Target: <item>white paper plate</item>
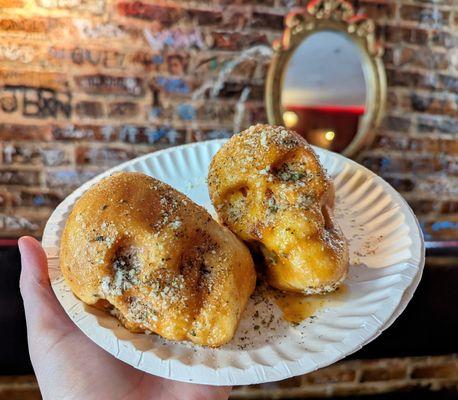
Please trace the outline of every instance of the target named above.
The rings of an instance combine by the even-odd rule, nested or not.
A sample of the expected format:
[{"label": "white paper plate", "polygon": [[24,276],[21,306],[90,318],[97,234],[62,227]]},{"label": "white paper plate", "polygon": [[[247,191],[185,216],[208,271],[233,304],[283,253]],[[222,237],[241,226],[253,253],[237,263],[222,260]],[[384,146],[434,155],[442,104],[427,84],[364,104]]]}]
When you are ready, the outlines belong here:
[{"label": "white paper plate", "polygon": [[[318,310],[315,318],[305,320],[296,327],[282,320],[280,310],[267,299],[250,301],[235,337],[229,344],[217,349],[198,347],[188,343],[167,341],[156,335],[133,334],[121,327],[116,319],[108,314],[84,304],[75,297],[64,282],[59,267],[59,249],[60,237],[68,214],[76,200],[94,183],[115,171],[140,171],[168,183],[214,214],[209,198],[205,181],[210,160],[225,140],[215,140],[176,147],[157,152],[129,161],[98,176],[82,186],[64,200],[56,209],[46,225],[43,236],[43,245],[48,255],[50,280],[57,297],[72,320],[93,341],[119,359],[139,369],[156,375],[181,381],[215,385],[245,385],[280,380],[296,375],[307,373],[335,362],[354,352],[376,337],[400,315],[411,298],[420,280],[424,264],[424,247],[422,235],[416,218],[402,197],[388,184],[369,170],[342,156],[322,149],[315,149],[328,172],[334,179],[336,190],[336,217],[350,244],[351,267],[345,284],[349,290],[344,302]],[[261,319],[274,317],[269,328],[254,328],[259,323],[252,317],[257,310]]]}]

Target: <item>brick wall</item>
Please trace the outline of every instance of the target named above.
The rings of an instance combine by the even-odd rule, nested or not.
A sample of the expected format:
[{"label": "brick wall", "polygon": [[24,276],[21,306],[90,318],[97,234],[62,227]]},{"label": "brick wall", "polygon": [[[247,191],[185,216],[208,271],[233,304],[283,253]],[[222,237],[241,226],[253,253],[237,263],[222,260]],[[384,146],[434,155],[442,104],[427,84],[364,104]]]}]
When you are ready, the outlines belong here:
[{"label": "brick wall", "polygon": [[[302,1],[286,0],[142,1],[120,0],[0,0],[0,235],[13,237],[26,233],[39,236],[50,212],[71,190],[104,169],[141,154],[175,144],[232,135],[233,130],[266,120],[263,102],[263,90],[270,43],[281,34],[284,14]],[[406,197],[421,218],[428,239],[458,239],[458,37],[458,3],[453,0],[362,0],[353,3],[374,19],[386,44],[385,62],[389,84],[387,114],[375,144],[361,156],[361,161],[386,179]]]},{"label": "brick wall", "polygon": [[[231,399],[274,399],[339,398],[364,395],[373,395],[377,394],[392,399],[408,399],[412,398],[425,399],[453,399],[458,393],[458,362],[455,354],[443,356],[395,358],[388,359],[370,360],[342,361],[331,366],[306,375],[300,376],[277,382],[258,385],[235,387],[231,394]],[[37,400],[41,399],[36,381],[33,376],[0,377],[0,400]],[[399,393],[399,397],[391,397],[395,393]],[[424,392],[430,392],[429,396]],[[410,396],[406,394],[409,390]]]}]

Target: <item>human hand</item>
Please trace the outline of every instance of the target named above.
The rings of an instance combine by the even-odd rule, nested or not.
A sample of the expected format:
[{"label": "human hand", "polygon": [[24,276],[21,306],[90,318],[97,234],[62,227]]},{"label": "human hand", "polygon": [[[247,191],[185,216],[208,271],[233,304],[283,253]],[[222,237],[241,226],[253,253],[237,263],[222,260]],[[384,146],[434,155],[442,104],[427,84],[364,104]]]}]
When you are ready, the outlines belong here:
[{"label": "human hand", "polygon": [[59,304],[50,286],[46,256],[38,241],[30,237],[24,237],[19,240],[22,266],[20,281],[20,288],[24,303],[27,325],[29,352],[42,396],[46,400],[58,399],[99,400],[133,399],[176,400],[219,400],[228,398],[231,388],[182,383],[154,376],[138,370],[118,360],[92,342],[73,324]]}]

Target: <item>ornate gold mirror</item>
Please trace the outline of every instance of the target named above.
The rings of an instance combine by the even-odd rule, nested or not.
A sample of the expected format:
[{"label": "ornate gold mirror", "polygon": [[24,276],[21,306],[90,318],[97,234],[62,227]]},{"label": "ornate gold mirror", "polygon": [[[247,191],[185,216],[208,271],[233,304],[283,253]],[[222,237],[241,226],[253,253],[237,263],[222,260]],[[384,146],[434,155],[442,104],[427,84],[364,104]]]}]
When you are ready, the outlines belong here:
[{"label": "ornate gold mirror", "polygon": [[268,74],[266,85],[266,105],[269,123],[288,127],[298,132],[312,144],[351,156],[372,142],[383,113],[386,95],[386,81],[383,64],[381,59],[382,49],[376,42],[373,22],[361,15],[355,15],[353,8],[349,3],[339,0],[316,0],[309,3],[306,9],[290,13],[285,20],[286,27],[282,39],[274,42],[274,54]]}]

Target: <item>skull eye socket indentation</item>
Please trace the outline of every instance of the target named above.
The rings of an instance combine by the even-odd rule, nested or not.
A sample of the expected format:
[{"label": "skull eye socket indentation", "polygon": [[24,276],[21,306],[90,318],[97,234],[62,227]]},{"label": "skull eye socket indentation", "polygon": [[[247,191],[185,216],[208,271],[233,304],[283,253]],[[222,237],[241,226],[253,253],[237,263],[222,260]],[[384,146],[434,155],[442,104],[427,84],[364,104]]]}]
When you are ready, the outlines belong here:
[{"label": "skull eye socket indentation", "polygon": [[296,150],[286,154],[274,163],[271,169],[274,175],[281,181],[286,182],[309,181],[314,177],[315,166],[312,160],[305,154],[301,151]]},{"label": "skull eye socket indentation", "polygon": [[222,196],[224,199],[224,206],[226,210],[225,214],[231,222],[235,222],[242,218],[245,209],[247,205],[249,191],[249,187],[244,184],[237,186],[233,187],[226,191]]}]

